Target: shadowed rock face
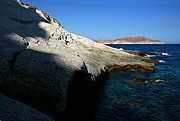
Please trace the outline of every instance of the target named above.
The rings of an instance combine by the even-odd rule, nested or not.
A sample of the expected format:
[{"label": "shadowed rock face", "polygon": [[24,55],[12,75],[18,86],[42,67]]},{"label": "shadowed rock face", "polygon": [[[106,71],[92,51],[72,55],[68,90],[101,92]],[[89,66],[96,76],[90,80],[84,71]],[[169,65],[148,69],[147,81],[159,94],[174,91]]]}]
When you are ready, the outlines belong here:
[{"label": "shadowed rock face", "polygon": [[[22,4],[19,0],[1,0],[0,3],[0,74],[0,89],[2,93],[12,98],[29,105],[48,115],[52,118],[58,120],[64,119],[70,115],[77,114],[74,118],[78,120],[81,115],[85,115],[85,117],[81,117],[80,120],[87,118],[88,114],[87,110],[92,110],[92,105],[94,104],[94,100],[98,87],[107,75],[108,71],[111,71],[112,65],[115,65],[112,70],[118,69],[121,67],[126,67],[129,71],[132,65],[134,70],[141,70],[143,66],[143,72],[146,68],[154,70],[153,69],[154,64],[143,61],[143,57],[141,57],[124,52],[95,42],[87,38],[70,33],[63,28],[60,24],[51,17],[36,9],[33,9],[26,4]],[[77,105],[81,107],[79,111]]]},{"label": "shadowed rock face", "polygon": [[19,121],[23,121],[21,120],[26,121],[54,121],[54,120],[45,115],[34,109],[26,105],[15,100],[9,98],[1,94],[0,95],[0,108],[1,120],[4,121],[15,121],[13,120]]}]

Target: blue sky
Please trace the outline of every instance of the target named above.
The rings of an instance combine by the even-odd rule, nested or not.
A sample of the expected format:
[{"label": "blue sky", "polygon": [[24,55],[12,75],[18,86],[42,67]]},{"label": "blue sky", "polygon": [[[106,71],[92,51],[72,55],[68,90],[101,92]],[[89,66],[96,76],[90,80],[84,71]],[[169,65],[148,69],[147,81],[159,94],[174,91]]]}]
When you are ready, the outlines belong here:
[{"label": "blue sky", "polygon": [[46,12],[51,16],[57,19],[64,27],[67,31],[80,35],[85,36],[92,39],[116,39],[120,38],[124,36],[134,36],[141,35],[149,38],[156,39],[169,43],[180,44],[180,0],[21,0],[24,2],[36,6],[37,8]]}]

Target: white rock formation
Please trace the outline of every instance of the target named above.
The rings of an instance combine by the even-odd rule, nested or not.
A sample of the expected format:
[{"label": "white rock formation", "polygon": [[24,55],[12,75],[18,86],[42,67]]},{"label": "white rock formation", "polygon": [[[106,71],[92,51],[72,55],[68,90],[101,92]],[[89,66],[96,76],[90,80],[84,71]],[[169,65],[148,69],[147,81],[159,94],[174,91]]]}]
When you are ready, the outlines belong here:
[{"label": "white rock formation", "polygon": [[101,76],[102,73],[117,67],[122,67],[128,65],[138,65],[139,70],[145,69],[144,66],[151,70],[153,65],[142,61],[141,58],[127,53],[118,49],[111,48],[107,46],[97,43],[87,38],[73,34],[65,30],[57,21],[41,11],[22,3],[18,0],[1,0],[0,3],[0,86],[3,93],[10,95],[14,98],[32,106],[41,111],[43,111],[49,115],[56,116],[61,114],[65,110],[67,93],[71,81],[75,73],[80,71],[88,75],[84,80],[85,85],[87,80],[89,81],[95,82],[97,78]]}]

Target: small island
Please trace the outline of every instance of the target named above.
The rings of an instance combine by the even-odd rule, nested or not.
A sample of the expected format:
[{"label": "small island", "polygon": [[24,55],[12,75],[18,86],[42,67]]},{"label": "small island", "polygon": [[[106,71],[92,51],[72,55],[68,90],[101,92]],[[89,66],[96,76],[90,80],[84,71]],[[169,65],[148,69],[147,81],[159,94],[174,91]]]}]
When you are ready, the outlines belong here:
[{"label": "small island", "polygon": [[165,44],[165,42],[160,42],[162,41],[150,39],[143,36],[124,36],[124,37],[119,39],[113,40],[95,40],[96,42],[104,44]]}]

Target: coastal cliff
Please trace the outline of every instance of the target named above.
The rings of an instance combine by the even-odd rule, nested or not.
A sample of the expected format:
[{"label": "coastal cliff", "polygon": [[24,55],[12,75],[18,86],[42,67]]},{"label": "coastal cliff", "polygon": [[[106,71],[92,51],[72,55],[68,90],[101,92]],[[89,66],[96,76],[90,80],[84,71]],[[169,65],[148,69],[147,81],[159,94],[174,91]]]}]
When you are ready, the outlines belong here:
[{"label": "coastal cliff", "polygon": [[[29,120],[38,119],[36,116],[40,118],[45,118],[48,120],[62,120],[68,117],[81,120],[89,120],[88,113],[84,110],[93,108],[91,105],[101,82],[105,80],[109,72],[117,70],[130,71],[147,71],[151,72],[154,71],[154,63],[147,63],[142,57],[132,54],[97,43],[85,37],[76,35],[65,30],[61,24],[55,19],[51,17],[46,13],[36,9],[36,7],[23,3],[19,0],[1,0],[0,3],[0,88],[2,96],[0,101],[1,107],[1,121],[11,119],[7,113],[8,111],[13,113],[10,107],[7,110],[7,102],[16,107],[12,110],[19,110],[16,120]],[[31,119],[22,116],[27,112],[34,112],[38,114],[32,115]],[[20,110],[23,106],[25,110]],[[39,114],[41,111],[42,115]],[[48,115],[49,119],[45,114]]]},{"label": "coastal cliff", "polygon": [[105,44],[165,44],[165,42],[160,42],[162,41],[150,39],[143,36],[124,36],[124,37],[119,39],[113,40],[95,40],[95,42]]}]

